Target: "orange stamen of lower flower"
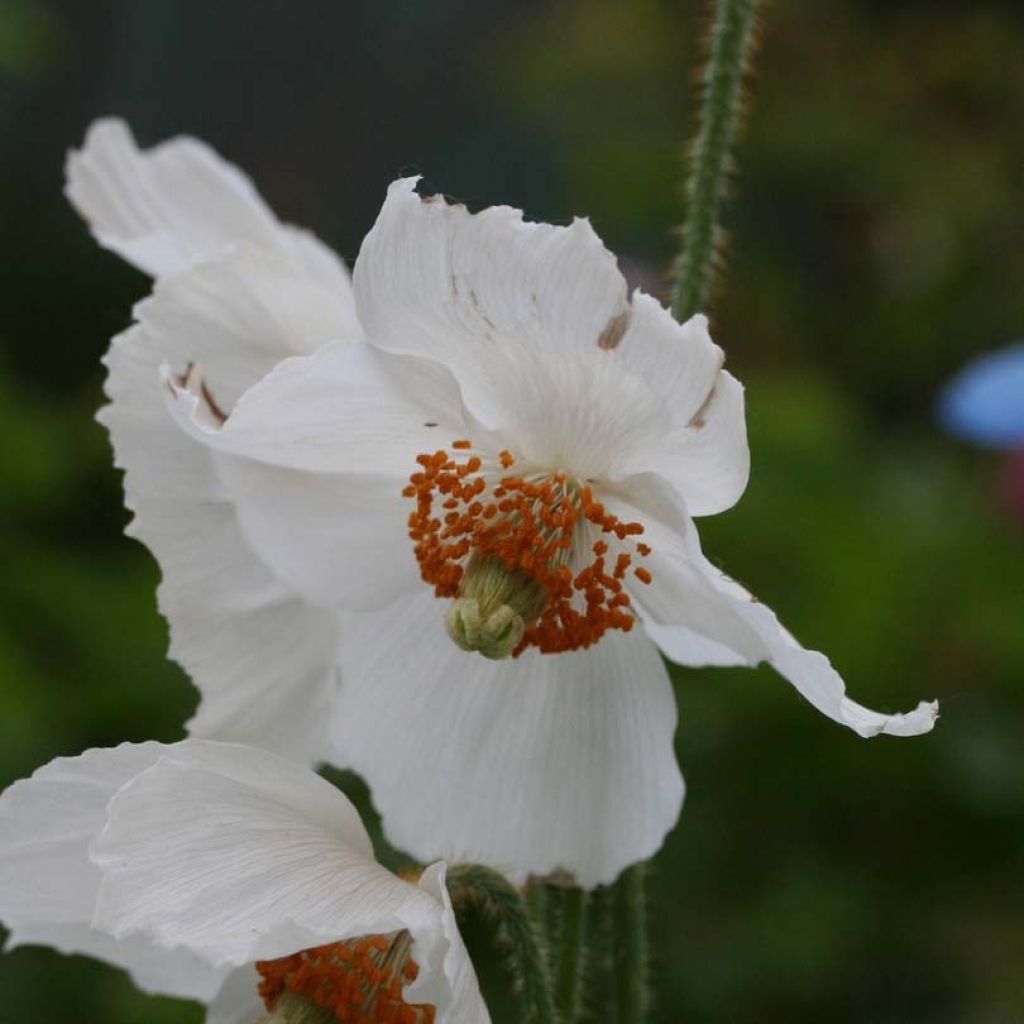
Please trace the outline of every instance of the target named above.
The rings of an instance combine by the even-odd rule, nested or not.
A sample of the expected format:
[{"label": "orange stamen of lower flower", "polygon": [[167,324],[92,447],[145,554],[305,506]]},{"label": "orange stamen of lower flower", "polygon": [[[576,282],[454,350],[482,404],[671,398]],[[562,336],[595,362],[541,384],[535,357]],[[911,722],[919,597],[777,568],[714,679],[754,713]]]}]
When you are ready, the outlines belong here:
[{"label": "orange stamen of lower flower", "polygon": [[[510,452],[501,451],[489,482],[479,455],[460,461],[443,449],[416,457],[419,467],[402,493],[417,503],[407,522],[422,577],[441,598],[460,598],[469,559],[476,565],[497,564],[542,594],[542,609],[527,623],[514,655],[531,646],[546,654],[588,648],[611,628],[629,632],[635,621],[622,584],[635,556],[649,555],[649,546],[626,540],[643,534],[642,524],[621,521],[594,499],[590,486],[581,486],[563,473],[516,475],[504,473],[494,480],[494,473],[510,470],[515,461]],[[591,545],[592,559],[574,572],[568,563],[580,564],[576,541],[582,530],[598,531],[603,535]],[[651,573],[643,567],[633,569],[634,577],[646,585],[651,582]],[[615,540],[619,551],[608,564],[609,540]],[[454,450],[470,448],[469,441],[454,441]]]},{"label": "orange stamen of lower flower", "polygon": [[378,935],[320,946],[278,959],[257,962],[255,966],[260,976],[259,993],[269,1011],[273,1012],[279,999],[287,992],[308,1000],[332,1014],[342,1024],[434,1024],[436,1008],[427,1004],[407,1004],[402,997],[403,985],[416,979],[418,967],[410,957],[411,939],[407,931],[392,935]]}]

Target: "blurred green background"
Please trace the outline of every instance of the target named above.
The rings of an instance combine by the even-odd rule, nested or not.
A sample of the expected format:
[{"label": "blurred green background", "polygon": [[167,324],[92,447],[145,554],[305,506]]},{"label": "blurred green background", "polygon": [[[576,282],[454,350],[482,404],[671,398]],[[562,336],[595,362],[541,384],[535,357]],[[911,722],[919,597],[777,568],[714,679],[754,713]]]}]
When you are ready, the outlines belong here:
[{"label": "blurred green background", "polygon": [[[690,789],[682,819],[657,860],[652,885],[657,1024],[907,1024],[1018,1024],[1024,1016],[1024,526],[999,497],[1000,455],[972,450],[942,435],[931,418],[936,389],[968,356],[1018,338],[1024,330],[1024,18],[1020,2],[777,2],[768,9],[735,202],[728,207],[728,279],[714,309],[715,333],[747,390],[754,475],[740,507],[701,526],[706,550],[768,602],[806,643],[829,653],[859,701],[893,711],[938,696],[944,716],[930,737],[865,742],[818,716],[769,670],[678,672],[679,754]],[[352,260],[392,177],[409,170],[474,207],[502,201],[556,223],[586,213],[635,281],[663,295],[679,219],[681,156],[694,119],[693,71],[708,13],[705,3],[649,0],[351,0],[347,1],[0,0],[0,785],[56,756],[127,739],[176,739],[196,697],[185,676],[165,659],[166,630],[153,605],[157,571],[146,550],[121,536],[126,516],[104,433],[91,419],[102,398],[99,358],[148,282],[96,247],[61,196],[62,159],[95,115],[122,114],[146,145],[181,131],[201,136],[249,171],[282,217],[310,226]],[[27,948],[0,958],[0,1020],[89,1024],[199,1022],[195,1005],[141,997],[115,969]],[[495,1020],[508,1019],[496,989]]]}]

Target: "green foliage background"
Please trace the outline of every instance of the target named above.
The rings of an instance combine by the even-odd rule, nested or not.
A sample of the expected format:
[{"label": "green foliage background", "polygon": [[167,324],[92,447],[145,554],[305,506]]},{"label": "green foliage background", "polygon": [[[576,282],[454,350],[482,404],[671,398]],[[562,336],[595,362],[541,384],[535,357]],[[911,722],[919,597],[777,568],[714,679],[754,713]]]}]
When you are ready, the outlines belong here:
[{"label": "green foliage background", "polygon": [[[773,607],[805,642],[828,652],[860,701],[895,711],[938,696],[944,717],[928,738],[864,742],[815,715],[770,670],[678,672],[679,754],[690,789],[682,819],[655,863],[652,891],[658,1023],[1012,1024],[1024,1020],[1024,526],[998,500],[999,455],[969,450],[939,433],[931,409],[938,386],[970,355],[1011,341],[1024,329],[1024,13],[1016,2],[776,2],[769,6],[735,203],[728,208],[728,279],[715,308],[715,333],[747,390],[754,474],[737,509],[701,525],[706,550]],[[0,783],[6,784],[54,756],[127,739],[178,739],[196,694],[164,656],[165,628],[154,608],[155,567],[145,550],[120,535],[126,519],[104,432],[90,419],[101,401],[99,357],[147,283],[94,245],[60,196],[62,157],[95,114],[122,113],[146,144],[183,130],[204,137],[251,172],[282,217],[309,225],[352,259],[391,178],[409,169],[474,207],[502,201],[554,222],[587,213],[634,280],[662,294],[680,212],[680,161],[696,108],[691,87],[706,5],[642,0],[321,2],[108,0],[0,0]],[[195,1006],[140,996],[119,972],[84,960],[26,948],[0,958],[0,1020],[121,1024],[201,1021]],[[498,1022],[509,1019],[501,986],[485,968]],[[343,780],[367,808],[365,788]]]}]

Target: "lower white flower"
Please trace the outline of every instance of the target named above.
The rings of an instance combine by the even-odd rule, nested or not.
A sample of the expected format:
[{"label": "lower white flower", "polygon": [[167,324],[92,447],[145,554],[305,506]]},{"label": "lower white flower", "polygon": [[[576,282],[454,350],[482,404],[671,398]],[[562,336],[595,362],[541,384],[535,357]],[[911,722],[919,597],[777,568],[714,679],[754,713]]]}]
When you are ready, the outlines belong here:
[{"label": "lower white flower", "polygon": [[129,744],[55,760],[0,796],[0,920],[11,930],[11,945],[36,943],[94,956],[125,968],[144,990],[208,1003],[207,1024],[254,1024],[258,1021],[359,1024],[487,1024],[489,1018],[455,921],[440,862],[426,868],[416,885],[397,877],[375,862],[369,838],[348,798],[311,771],[269,753],[233,744],[191,740],[175,744]]},{"label": "lower white flower", "polygon": [[525,223],[519,211],[495,207],[478,214],[415,194],[413,179],[395,182],[356,263],[353,280],[357,311],[369,344],[326,345],[311,355],[286,360],[245,393],[225,420],[204,380],[167,378],[169,399],[185,433],[210,448],[248,543],[284,583],[310,605],[342,615],[341,688],[333,707],[334,759],[367,777],[392,841],[422,858],[453,854],[502,866],[515,876],[566,868],[584,885],[610,881],[627,864],[652,855],[678,816],[684,789],[672,748],[677,711],[660,651],[682,665],[771,663],[818,710],[862,735],[915,735],[931,729],[938,707],[926,702],[908,714],[882,714],[853,703],[827,658],[798,644],[769,609],[707,562],[692,517],[722,512],[740,497],[749,475],[742,388],[729,373],[701,315],[680,326],[656,301],[638,291],[629,297],[614,259],[584,220],[565,228]]}]

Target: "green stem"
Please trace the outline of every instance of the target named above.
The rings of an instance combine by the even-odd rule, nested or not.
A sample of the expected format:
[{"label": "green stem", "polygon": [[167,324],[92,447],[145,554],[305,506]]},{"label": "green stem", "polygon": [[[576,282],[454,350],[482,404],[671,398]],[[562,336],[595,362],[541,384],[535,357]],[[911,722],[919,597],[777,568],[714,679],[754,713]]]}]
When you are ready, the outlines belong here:
[{"label": "green stem", "polygon": [[447,883],[454,905],[458,908],[474,907],[491,923],[515,988],[522,998],[525,1024],[557,1024],[545,950],[534,922],[520,894],[503,876],[488,868],[478,865],[456,865],[448,872]]},{"label": "green stem", "polygon": [[580,1009],[580,996],[584,959],[584,943],[586,912],[586,894],[582,889],[573,887],[560,890],[561,922],[555,979],[555,1001],[562,1024],[576,1024]]},{"label": "green stem", "polygon": [[616,942],[615,966],[619,1024],[642,1024],[649,1012],[649,1006],[647,913],[645,887],[646,865],[638,864],[624,871],[614,886],[614,914]]},{"label": "green stem", "polygon": [[598,1024],[619,1024],[619,1018],[615,961],[616,951],[615,890],[610,887],[599,887],[590,893],[587,911],[587,950],[584,976],[583,1019]]},{"label": "green stem", "polygon": [[711,52],[702,76],[703,100],[699,126],[692,150],[690,175],[686,185],[686,215],[682,231],[683,241],[676,267],[672,312],[680,323],[708,306],[721,231],[719,222],[723,197],[730,168],[730,157],[740,116],[743,80],[754,44],[757,0],[716,0],[715,20],[711,32]]}]

